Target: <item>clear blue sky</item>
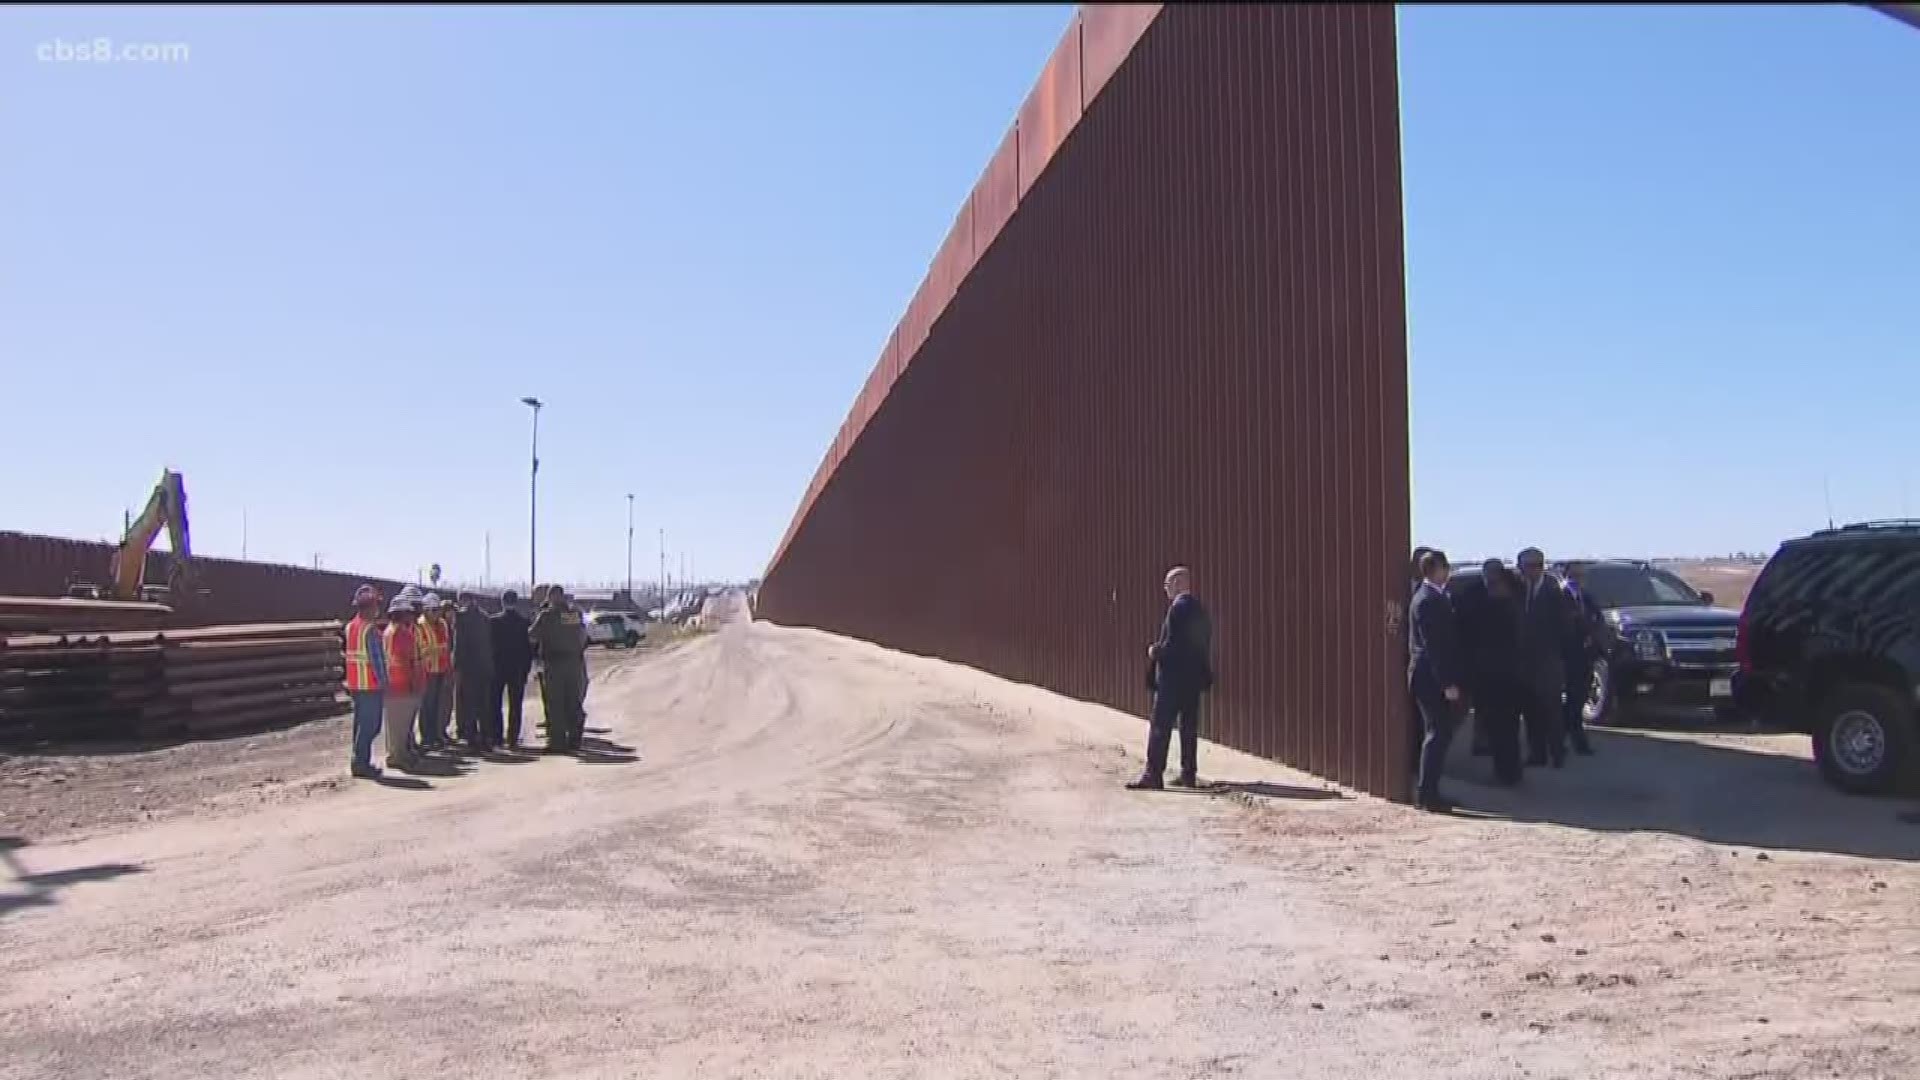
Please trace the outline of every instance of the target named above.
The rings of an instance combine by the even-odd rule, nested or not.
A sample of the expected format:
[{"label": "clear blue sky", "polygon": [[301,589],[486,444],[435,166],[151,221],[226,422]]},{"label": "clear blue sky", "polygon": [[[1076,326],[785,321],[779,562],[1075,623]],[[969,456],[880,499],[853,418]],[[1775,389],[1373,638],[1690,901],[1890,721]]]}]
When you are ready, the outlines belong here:
[{"label": "clear blue sky", "polygon": [[1839,6],[1403,8],[1400,23],[1417,537],[1458,552],[1512,556],[1524,540],[1564,554],[1705,554],[1762,549],[1824,523],[1823,477],[1829,476],[1835,517],[1920,516],[1920,468],[1913,468],[1913,403],[1920,398],[1920,33],[1872,11]]},{"label": "clear blue sky", "polygon": [[[637,494],[636,576],[651,577],[658,529],[705,574],[757,574],[895,318],[1071,13],[1061,7],[113,10],[0,11],[0,527],[106,538],[166,465],[187,474],[198,549],[215,554],[251,556],[402,575],[435,559],[460,578],[478,577],[489,532],[494,578],[524,575],[528,420],[521,395],[542,396],[542,576],[611,580],[624,576],[626,499]],[[1839,517],[1900,513],[1907,478],[1904,421],[1920,384],[1919,33],[1851,9],[1424,9],[1401,14],[1418,533],[1457,550],[1509,550],[1524,538],[1557,550],[1702,551],[1761,546],[1820,521],[1825,473]],[[184,64],[42,63],[39,43],[100,37],[188,44]]]}]

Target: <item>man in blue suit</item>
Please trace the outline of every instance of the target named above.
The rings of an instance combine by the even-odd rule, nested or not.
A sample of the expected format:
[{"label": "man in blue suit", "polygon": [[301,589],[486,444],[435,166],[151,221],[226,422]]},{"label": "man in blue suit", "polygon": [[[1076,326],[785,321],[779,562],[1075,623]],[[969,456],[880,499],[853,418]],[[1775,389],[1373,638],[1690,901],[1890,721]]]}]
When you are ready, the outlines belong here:
[{"label": "man in blue suit", "polygon": [[1421,719],[1424,733],[1419,762],[1416,802],[1421,809],[1444,813],[1456,806],[1439,793],[1440,776],[1464,705],[1462,690],[1464,675],[1454,610],[1445,588],[1451,567],[1444,553],[1434,549],[1421,557],[1422,581],[1411,602],[1408,621],[1409,687]]},{"label": "man in blue suit", "polygon": [[1209,615],[1192,590],[1192,573],[1183,566],[1169,570],[1162,585],[1170,601],[1158,641],[1149,647],[1149,685],[1155,694],[1148,744],[1146,769],[1141,778],[1127,785],[1132,790],[1162,790],[1172,732],[1177,726],[1181,739],[1182,765],[1177,785],[1189,787],[1198,786],[1197,757],[1200,698],[1213,684],[1210,656],[1212,629]]}]

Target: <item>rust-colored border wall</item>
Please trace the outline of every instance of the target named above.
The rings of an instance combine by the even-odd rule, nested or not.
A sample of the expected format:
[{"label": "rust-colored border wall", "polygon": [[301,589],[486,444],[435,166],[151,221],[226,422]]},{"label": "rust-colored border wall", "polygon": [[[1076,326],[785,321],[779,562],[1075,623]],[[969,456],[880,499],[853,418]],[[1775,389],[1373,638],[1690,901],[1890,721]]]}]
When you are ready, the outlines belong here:
[{"label": "rust-colored border wall", "polygon": [[1137,713],[1146,707],[1144,651],[1165,605],[1157,584],[1169,564],[1189,562],[1215,618],[1219,680],[1204,722],[1211,737],[1381,795],[1405,797],[1408,747],[1401,626],[1409,536],[1405,326],[1394,12],[1390,5],[1099,5],[1077,16],[965,207],[809,489],[759,591],[759,614],[955,660]]},{"label": "rust-colored border wall", "polygon": [[[348,611],[353,590],[362,583],[376,584],[391,597],[403,583],[350,574],[275,564],[200,557],[193,561],[206,597],[180,624],[205,624],[295,621],[343,617]],[[0,595],[62,596],[69,574],[78,572],[84,580],[104,584],[109,578],[112,544],[0,531]],[[172,555],[157,551],[148,553],[146,581],[165,583]]]}]

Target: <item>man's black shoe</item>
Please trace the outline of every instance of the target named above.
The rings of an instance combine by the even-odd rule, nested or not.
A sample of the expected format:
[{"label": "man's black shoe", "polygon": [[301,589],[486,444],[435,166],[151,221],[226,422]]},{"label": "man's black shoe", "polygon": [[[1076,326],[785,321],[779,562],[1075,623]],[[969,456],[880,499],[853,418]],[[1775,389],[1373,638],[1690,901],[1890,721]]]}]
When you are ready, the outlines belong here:
[{"label": "man's black shoe", "polygon": [[1149,790],[1156,791],[1165,789],[1161,778],[1142,777],[1125,785],[1128,790]]},{"label": "man's black shoe", "polygon": [[1582,744],[1574,747],[1574,753],[1580,756],[1586,757],[1595,756],[1595,751],[1591,744]]},{"label": "man's black shoe", "polygon": [[1458,804],[1451,800],[1443,797],[1435,797],[1431,798],[1418,800],[1417,805],[1419,809],[1434,813],[1447,814],[1457,809]]},{"label": "man's black shoe", "polygon": [[1197,774],[1183,773],[1174,781],[1174,786],[1185,788],[1197,788],[1199,785]]}]

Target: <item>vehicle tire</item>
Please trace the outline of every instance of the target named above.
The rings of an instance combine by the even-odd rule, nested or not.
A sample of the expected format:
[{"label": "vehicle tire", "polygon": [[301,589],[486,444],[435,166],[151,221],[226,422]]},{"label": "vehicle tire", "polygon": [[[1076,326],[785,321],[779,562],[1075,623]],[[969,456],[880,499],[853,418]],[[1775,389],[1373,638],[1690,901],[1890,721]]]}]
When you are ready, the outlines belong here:
[{"label": "vehicle tire", "polygon": [[626,635],[625,640],[625,644],[627,648],[632,649],[637,648],[641,641],[641,636],[635,631],[629,630]]},{"label": "vehicle tire", "polygon": [[1813,755],[1825,779],[1836,788],[1853,794],[1876,795],[1892,792],[1904,778],[1914,753],[1913,711],[1896,691],[1868,683],[1845,683],[1826,696],[1820,704],[1813,732]]},{"label": "vehicle tire", "polygon": [[1610,665],[1605,658],[1597,658],[1592,662],[1583,713],[1584,724],[1604,726],[1612,722],[1618,713],[1615,704]]}]

